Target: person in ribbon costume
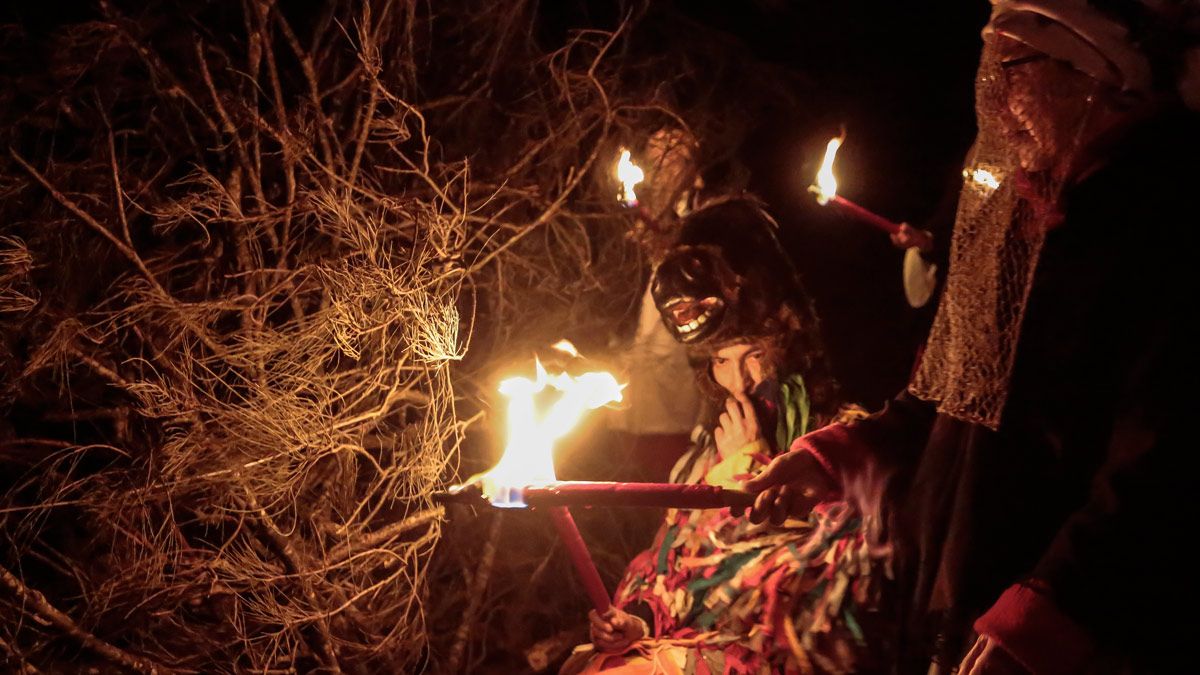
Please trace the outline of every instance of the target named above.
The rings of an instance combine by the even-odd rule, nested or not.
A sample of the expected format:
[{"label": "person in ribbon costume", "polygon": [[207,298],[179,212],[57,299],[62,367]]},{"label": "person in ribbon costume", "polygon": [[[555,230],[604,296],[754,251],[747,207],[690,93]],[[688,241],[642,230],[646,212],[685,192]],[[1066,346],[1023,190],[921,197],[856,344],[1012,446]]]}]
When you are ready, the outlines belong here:
[{"label": "person in ribbon costume", "polygon": [[870,418],[810,432],[747,485],[759,493],[752,522],[805,511],[793,495],[830,484],[845,497],[885,505],[896,558],[901,649],[895,671],[980,675],[996,673],[1172,672],[1191,661],[1184,648],[1197,626],[1198,583],[1181,541],[1199,516],[1189,483],[1197,473],[1195,444],[1184,432],[1197,334],[1192,312],[1198,289],[1191,259],[1198,247],[1194,199],[1197,169],[1176,164],[1200,151],[1199,3],[1122,0],[997,0],[986,29],[976,85],[978,137],[965,168],[987,170],[999,183],[986,188],[964,180],[956,218],[946,287],[920,364],[907,390]]},{"label": "person in ribbon costume", "polygon": [[[651,546],[629,564],[608,614],[591,616],[592,644],[577,649],[562,673],[761,673],[841,672],[874,668],[884,643],[872,638],[887,552],[868,523],[845,501],[818,504],[805,518],[755,526],[729,510],[669,510]],[[704,206],[684,219],[678,238],[656,269],[651,294],[669,333],[687,346],[701,388],[709,402],[709,412],[693,434],[693,447],[672,469],[671,481],[737,487],[805,432],[863,412],[843,403],[825,360],[816,315],[793,267],[776,238],[776,223],[753,200],[733,199]]]}]

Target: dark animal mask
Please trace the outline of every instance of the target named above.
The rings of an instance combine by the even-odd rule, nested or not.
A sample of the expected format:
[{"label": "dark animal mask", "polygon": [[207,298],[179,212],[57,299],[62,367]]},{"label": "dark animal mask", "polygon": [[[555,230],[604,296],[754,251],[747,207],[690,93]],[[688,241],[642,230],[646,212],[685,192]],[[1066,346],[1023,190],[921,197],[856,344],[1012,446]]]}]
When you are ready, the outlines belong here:
[{"label": "dark animal mask", "polygon": [[717,346],[739,339],[778,335],[794,327],[801,296],[797,274],[775,235],[776,224],[758,205],[748,200],[738,199],[718,203],[698,210],[684,219],[679,238],[655,271],[651,293],[668,331],[684,344]]}]

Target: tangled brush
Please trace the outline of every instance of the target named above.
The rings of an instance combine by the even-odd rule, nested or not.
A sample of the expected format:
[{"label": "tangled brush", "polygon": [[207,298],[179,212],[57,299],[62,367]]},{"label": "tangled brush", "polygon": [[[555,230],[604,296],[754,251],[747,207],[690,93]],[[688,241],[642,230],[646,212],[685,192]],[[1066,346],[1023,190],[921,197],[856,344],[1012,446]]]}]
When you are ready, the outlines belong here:
[{"label": "tangled brush", "polygon": [[[302,10],[267,0],[228,3],[108,2],[48,27],[2,26],[0,55],[0,427],[0,665],[19,671],[256,672],[398,672],[478,662],[479,650],[430,640],[426,616],[462,616],[472,600],[442,587],[430,593],[430,562],[444,515],[429,497],[467,462],[487,461],[464,440],[487,414],[488,388],[496,363],[571,331],[606,341],[635,302],[646,261],[626,237],[606,164],[635,128],[687,127],[653,73],[663,57],[631,57],[629,35],[646,10],[636,3],[611,30],[542,32],[536,3],[327,1]],[[469,565],[483,553],[463,549],[480,531],[466,528],[447,549]],[[618,564],[623,553],[597,554]]]}]

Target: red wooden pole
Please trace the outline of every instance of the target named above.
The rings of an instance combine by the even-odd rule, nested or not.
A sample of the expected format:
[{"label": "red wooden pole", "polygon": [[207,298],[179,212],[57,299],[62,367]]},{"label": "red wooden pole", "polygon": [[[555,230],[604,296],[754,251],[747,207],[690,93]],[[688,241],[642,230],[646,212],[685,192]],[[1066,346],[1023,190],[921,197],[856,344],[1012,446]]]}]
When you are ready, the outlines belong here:
[{"label": "red wooden pole", "polygon": [[860,220],[878,228],[890,234],[896,234],[900,229],[900,225],[873,212],[839,195],[835,195],[829,202],[836,205],[844,212]]},{"label": "red wooden pole", "polygon": [[746,507],[752,505],[756,495],[744,491],[727,489],[716,486],[699,484],[601,482],[569,481],[540,486],[529,486],[522,489],[522,500],[527,507],[587,506],[608,507],[646,507],[692,509],[704,509],[728,507]]},{"label": "red wooden pole", "polygon": [[610,596],[600,577],[587,547],[568,508],[559,506],[549,509],[550,515],[576,570],[579,579],[598,614],[604,614],[611,606]]}]

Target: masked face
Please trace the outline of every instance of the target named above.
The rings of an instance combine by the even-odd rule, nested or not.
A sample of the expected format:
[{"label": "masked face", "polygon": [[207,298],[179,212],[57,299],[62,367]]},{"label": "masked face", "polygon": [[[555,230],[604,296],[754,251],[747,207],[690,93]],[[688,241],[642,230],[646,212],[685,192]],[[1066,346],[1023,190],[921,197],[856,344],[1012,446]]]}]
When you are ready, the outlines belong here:
[{"label": "masked face", "polygon": [[1086,141],[1085,135],[1090,110],[1104,85],[1065,62],[1051,57],[1016,40],[1002,36],[989,36],[988,48],[995,50],[1002,85],[992,90],[1004,99],[985,106],[995,111],[1000,125],[1019,161],[1021,168],[1030,173],[1052,170],[1077,152]]},{"label": "masked face", "polygon": [[1066,172],[1069,164],[1088,152],[1100,136],[1127,116],[1128,102],[1124,102],[1114,86],[1102,83],[1064,61],[1042,53],[1024,43],[1005,36],[991,35],[984,47],[996,53],[998,85],[989,90],[999,99],[985,107],[997,113],[996,122],[1012,148],[1023,170],[1029,173],[1049,172],[1057,169]]},{"label": "masked face", "polygon": [[755,206],[747,202],[732,200],[705,208],[689,216],[682,229],[679,240],[657,267],[651,287],[651,294],[664,324],[673,337],[688,345],[717,345],[752,337],[772,335],[785,328],[783,317],[790,316],[788,306],[798,295],[798,285],[793,268],[774,235],[772,222]]},{"label": "masked face", "polygon": [[720,255],[707,247],[687,246],[676,249],[661,263],[654,279],[651,292],[664,324],[673,337],[686,344],[702,341],[718,330],[733,299],[734,275]]}]

